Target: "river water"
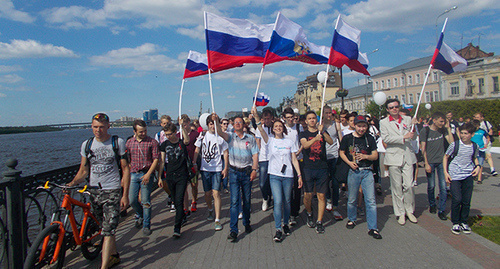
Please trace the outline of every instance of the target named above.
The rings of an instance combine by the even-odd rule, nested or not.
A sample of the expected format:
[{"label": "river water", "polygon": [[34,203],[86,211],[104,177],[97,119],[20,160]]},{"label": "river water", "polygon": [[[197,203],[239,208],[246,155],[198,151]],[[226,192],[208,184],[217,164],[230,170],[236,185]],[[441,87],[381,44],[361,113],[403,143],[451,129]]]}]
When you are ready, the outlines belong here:
[{"label": "river water", "polygon": [[[79,164],[81,159],[80,148],[84,141],[93,136],[91,129],[74,129],[51,132],[0,135],[0,173],[6,171],[5,162],[11,158],[16,158],[19,164],[16,169],[22,171],[22,176],[26,176],[52,170],[69,166]],[[133,134],[132,127],[126,128],[110,128],[109,133],[125,139]],[[148,135],[152,137],[160,130],[159,126],[148,127]],[[4,177],[0,174],[0,178]]]}]

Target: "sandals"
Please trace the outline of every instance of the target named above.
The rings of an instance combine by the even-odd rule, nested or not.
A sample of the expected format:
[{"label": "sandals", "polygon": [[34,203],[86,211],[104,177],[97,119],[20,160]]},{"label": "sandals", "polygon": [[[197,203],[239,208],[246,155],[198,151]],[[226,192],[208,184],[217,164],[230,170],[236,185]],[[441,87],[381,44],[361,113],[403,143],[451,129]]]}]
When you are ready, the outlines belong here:
[{"label": "sandals", "polygon": [[356,223],[352,221],[348,221],[346,224],[346,228],[349,229],[353,229],[356,225]]},{"label": "sandals", "polygon": [[376,239],[382,239],[382,237],[378,230],[372,229],[367,233],[371,236]]}]

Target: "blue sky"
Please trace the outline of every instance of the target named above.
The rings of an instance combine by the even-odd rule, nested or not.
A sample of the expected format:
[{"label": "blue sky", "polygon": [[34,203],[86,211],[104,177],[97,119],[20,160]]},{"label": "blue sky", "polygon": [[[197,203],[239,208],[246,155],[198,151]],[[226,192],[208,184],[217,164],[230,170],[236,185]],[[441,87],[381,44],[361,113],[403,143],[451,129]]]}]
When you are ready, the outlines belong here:
[{"label": "blue sky", "polygon": [[[437,27],[439,32],[445,17],[450,17],[444,41],[456,50],[471,42],[487,52],[499,52],[500,42],[498,1],[492,0],[419,0],[372,0],[362,1],[302,0],[298,1],[280,0],[121,0],[87,1],[58,0],[46,1],[18,0],[0,0],[0,126],[18,126],[89,121],[94,112],[107,112],[112,120],[125,116],[140,117],[144,109],[159,108],[159,114],[177,115],[179,92],[188,50],[205,51],[203,20],[203,10],[228,17],[249,19],[257,23],[273,23],[278,11],[302,26],[306,31],[310,41],[319,45],[330,45],[336,16],[340,13],[345,21],[361,30],[361,51],[369,53],[378,48],[378,52],[369,55],[371,75],[411,60],[431,55],[436,44],[436,19],[443,11],[457,4],[457,9],[439,18]],[[213,74],[213,86],[215,109],[218,114],[251,106],[260,68],[258,63]],[[260,90],[271,97],[270,105],[275,106],[286,96],[293,96],[298,82],[327,67],[293,62],[278,62],[266,67]],[[204,112],[211,107],[207,75],[186,80],[182,110],[189,115],[198,115],[201,100]],[[349,88],[365,82],[364,76],[344,70],[344,87]]]}]

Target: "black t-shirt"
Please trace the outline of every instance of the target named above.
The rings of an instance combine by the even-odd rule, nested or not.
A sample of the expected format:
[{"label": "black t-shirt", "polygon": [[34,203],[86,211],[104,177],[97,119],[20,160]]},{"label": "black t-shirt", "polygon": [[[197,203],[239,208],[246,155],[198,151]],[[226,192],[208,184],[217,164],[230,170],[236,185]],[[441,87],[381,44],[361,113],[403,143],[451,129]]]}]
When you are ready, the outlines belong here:
[{"label": "black t-shirt", "polygon": [[[375,139],[370,135],[366,135],[366,134],[361,137],[354,137],[352,133],[343,137],[340,146],[340,150],[344,151],[348,159],[351,161],[353,160],[353,156],[356,152],[364,154],[371,155],[372,151],[377,150],[377,145]],[[370,160],[362,160],[358,162],[358,167],[370,167],[374,162]]]},{"label": "black t-shirt", "polygon": [[[328,167],[327,162],[325,141],[323,136],[320,141],[316,141],[311,147],[307,149],[303,149],[304,159],[303,157],[304,163],[304,167],[307,169],[327,169]],[[319,131],[311,132],[307,130],[303,130],[305,131],[299,133],[299,141],[304,138],[309,141],[316,137]]]},{"label": "black t-shirt", "polygon": [[166,174],[168,175],[171,173],[187,173],[187,151],[186,147],[180,140],[176,143],[171,143],[168,139],[160,145],[160,151],[165,152],[166,156],[166,160],[168,160],[168,163],[166,163]]}]

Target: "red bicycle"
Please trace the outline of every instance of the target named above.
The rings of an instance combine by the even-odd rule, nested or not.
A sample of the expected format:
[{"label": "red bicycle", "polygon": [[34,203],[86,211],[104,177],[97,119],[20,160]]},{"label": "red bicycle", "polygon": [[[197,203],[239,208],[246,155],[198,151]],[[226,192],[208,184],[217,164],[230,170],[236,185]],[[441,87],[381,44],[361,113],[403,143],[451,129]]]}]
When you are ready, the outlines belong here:
[{"label": "red bicycle", "polygon": [[[81,245],[81,250],[84,257],[89,260],[97,258],[102,248],[103,239],[99,222],[92,212],[92,207],[90,203],[83,203],[71,197],[67,191],[71,190],[75,190],[81,187],[69,187],[47,181],[43,188],[47,189],[53,187],[60,189],[65,192],[60,209],[55,212],[52,217],[51,225],[47,227],[37,236],[29,250],[24,265],[24,269],[33,268],[63,268],[66,250],[69,249],[75,250],[77,246]],[[83,211],[83,219],[80,225],[77,221],[74,213],[75,207],[80,207]],[[91,195],[87,190],[90,187],[84,186],[82,190],[78,190],[79,193]]]}]

